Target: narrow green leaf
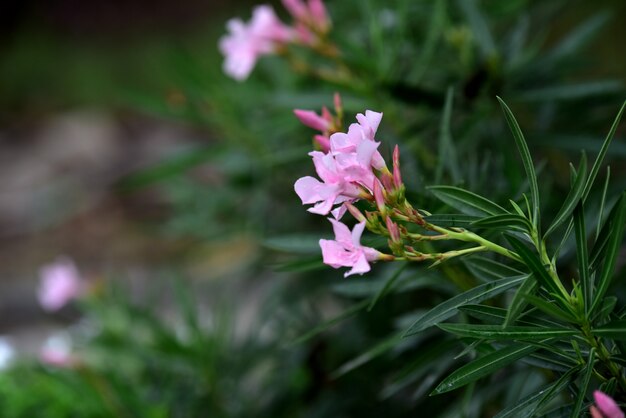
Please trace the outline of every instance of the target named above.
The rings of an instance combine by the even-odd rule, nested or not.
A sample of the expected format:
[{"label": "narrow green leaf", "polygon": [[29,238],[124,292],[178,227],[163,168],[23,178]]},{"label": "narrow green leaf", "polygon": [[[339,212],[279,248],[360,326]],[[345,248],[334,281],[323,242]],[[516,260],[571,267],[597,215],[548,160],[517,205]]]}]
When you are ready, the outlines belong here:
[{"label": "narrow green leaf", "polygon": [[507,234],[506,238],[513,247],[515,251],[521,258],[533,274],[539,283],[557,297],[557,301],[562,302],[561,297],[568,297],[568,295],[563,293],[562,286],[559,281],[557,285],[556,279],[551,276],[537,255],[533,252],[523,243],[518,239]]},{"label": "narrow green leaf", "polygon": [[599,337],[610,338],[621,340],[626,340],[626,320],[622,319],[613,321],[608,324],[592,329],[592,334]]},{"label": "narrow green leaf", "polygon": [[456,149],[452,140],[451,129],[451,123],[452,109],[454,97],[454,89],[451,85],[447,90],[446,97],[440,127],[439,140],[438,161],[436,169],[435,182],[440,184],[442,177],[444,168],[447,167],[452,179],[453,183],[458,183],[459,177],[457,154]]},{"label": "narrow green leaf", "polygon": [[485,228],[492,228],[496,229],[500,228],[504,229],[508,229],[512,228],[521,230],[528,233],[532,228],[532,226],[526,218],[517,214],[501,214],[480,219],[476,221],[472,222],[471,226]]},{"label": "narrow green leaf", "polygon": [[613,311],[616,305],[617,301],[617,297],[613,296],[608,296],[604,298],[602,306],[599,310],[597,315],[594,319],[598,321],[602,321],[606,319]]},{"label": "narrow green leaf", "polygon": [[528,303],[527,299],[524,297],[527,295],[534,295],[534,294],[538,287],[538,283],[534,276],[531,273],[519,287],[515,293],[508,309],[506,318],[504,322],[504,326],[507,327],[513,324],[517,320],[524,310]]},{"label": "narrow green leaf", "polygon": [[447,319],[456,314],[459,307],[471,303],[478,303],[501,293],[509,289],[522,282],[526,276],[516,276],[495,281],[483,284],[460,294],[445,301],[430,310],[411,325],[404,334],[405,337],[419,332],[438,323]]},{"label": "narrow green leaf", "polygon": [[540,203],[536,172],[528,146],[519,125],[510,109],[502,99],[497,96],[505,115],[506,120],[512,132],[524,166],[531,193],[532,215],[532,219],[533,225],[538,226],[539,224],[539,207]]},{"label": "narrow green leaf", "polygon": [[589,42],[592,37],[596,34],[609,18],[610,14],[606,12],[602,12],[596,14],[577,26],[563,38],[560,42],[555,45],[549,53],[548,58],[553,61],[557,61],[569,55],[575,54],[580,50],[582,46]]},{"label": "narrow green leaf", "polygon": [[317,326],[294,340],[292,344],[295,345],[300,344],[323,332],[334,325],[354,315],[367,306],[370,301],[366,299],[352,306],[340,314],[330,319],[325,321],[321,324]]},{"label": "narrow green leaf", "polygon": [[445,393],[454,390],[496,371],[524,357],[537,350],[539,347],[523,344],[525,345],[515,345],[506,347],[493,352],[475,360],[463,366],[452,373],[439,384],[431,394],[432,395]]},{"label": "narrow green leaf", "polygon": [[583,189],[585,182],[587,170],[587,161],[586,154],[583,153],[577,172],[578,173],[570,191],[554,219],[544,235],[544,239],[559,226],[567,220],[568,220],[570,216],[576,207],[582,195]]},{"label": "narrow green leaf", "polygon": [[[496,324],[501,326],[505,320],[508,311],[505,309],[491,306],[471,304],[460,307],[459,310],[472,317],[480,320],[488,324]],[[523,316],[518,322],[519,325],[527,326],[550,327],[558,327],[562,325],[560,324],[532,314],[528,314]]]},{"label": "narrow green leaf", "polygon": [[479,219],[479,216],[474,216],[463,214],[435,214],[424,217],[424,219],[428,222],[435,225],[443,227],[462,227],[466,228],[470,226],[471,223]]},{"label": "narrow green leaf", "polygon": [[489,200],[472,192],[453,186],[431,186],[427,188],[439,199],[450,206],[468,215],[478,216],[503,214],[508,212],[504,208]]},{"label": "narrow green leaf", "polygon": [[582,83],[572,84],[567,84],[556,86],[546,87],[524,91],[516,96],[517,100],[529,102],[541,102],[561,100],[577,100],[593,96],[600,96],[618,92],[624,89],[621,81],[617,80],[601,80]]},{"label": "narrow green leaf", "polygon": [[619,210],[619,198],[612,206],[610,211],[601,228],[600,233],[593,245],[590,255],[590,270],[595,271],[599,268],[605,256],[605,252],[611,235],[611,229],[613,225],[613,221],[617,215],[617,211]]},{"label": "narrow green leaf", "polygon": [[546,395],[552,393],[557,394],[567,386],[564,383],[570,384],[568,379],[566,383],[560,379],[542,387],[537,391],[521,399],[513,404],[509,407],[501,411],[492,418],[508,418],[531,417],[536,409],[540,406],[540,404],[546,401]]},{"label": "narrow green leaf", "polygon": [[494,40],[488,25],[487,20],[478,6],[476,0],[459,0],[457,3],[465,15],[472,30],[472,34],[476,39],[484,58],[492,58],[497,52]]},{"label": "narrow green leaf", "polygon": [[595,354],[596,356],[595,348],[592,347],[589,352],[587,363],[581,383],[578,389],[578,394],[577,399],[571,414],[571,418],[576,418],[580,417],[581,408],[586,394],[588,390],[590,379],[593,371],[595,360]]},{"label": "narrow green leaf", "polygon": [[403,263],[393,274],[386,282],[384,286],[372,299],[367,309],[368,312],[371,311],[380,298],[387,294],[391,290],[393,286],[400,277],[402,273],[408,265],[408,263]]},{"label": "narrow green leaf", "polygon": [[303,234],[298,234],[296,235],[286,235],[268,238],[263,241],[263,246],[271,250],[291,253],[306,254],[320,254],[319,240],[320,238],[319,234],[315,235],[311,234],[307,235]]},{"label": "narrow green leaf", "polygon": [[597,285],[597,290],[591,308],[589,312],[593,313],[595,309],[599,306],[602,299],[609,286],[613,273],[623,237],[626,220],[626,192],[622,192],[621,196],[616,204],[615,217],[611,220],[610,235],[605,252],[603,267]]},{"label": "narrow green leaf", "polygon": [[345,363],[331,374],[331,379],[335,379],[361,366],[390,350],[397,345],[402,338],[402,333],[397,333],[384,339],[355,358]]},{"label": "narrow green leaf", "polygon": [[438,324],[438,327],[446,331],[462,337],[488,339],[489,340],[542,340],[548,338],[556,338],[576,335],[579,331],[568,328],[551,328],[518,326],[512,326],[505,328],[499,325],[450,324]]},{"label": "narrow green leaf", "polygon": [[618,127],[626,105],[626,100],[622,105],[614,121],[595,161],[593,165],[584,187],[582,198],[583,202],[585,202],[590,192],[598,172],[606,154],[609,146],[613,138]]},{"label": "narrow green leaf", "polygon": [[585,313],[588,313],[590,307],[592,302],[593,282],[589,270],[589,258],[587,246],[586,228],[585,226],[584,211],[582,203],[579,203],[574,212],[574,226],[576,241],[578,267],[581,286],[582,290]]},{"label": "narrow green leaf", "polygon": [[607,166],[607,172],[605,181],[601,198],[600,204],[600,208],[598,212],[597,224],[596,235],[596,240],[598,239],[600,232],[606,199],[607,192],[610,179],[610,166]]},{"label": "narrow green leaf", "polygon": [[503,277],[509,277],[523,275],[523,272],[507,265],[486,257],[476,256],[472,256],[463,260],[464,263],[472,273],[481,279],[488,280],[497,280]]},{"label": "narrow green leaf", "polygon": [[576,319],[574,315],[568,310],[563,310],[561,309],[553,303],[533,295],[524,295],[523,297],[530,303],[540,310],[549,315],[567,322],[575,323]]}]

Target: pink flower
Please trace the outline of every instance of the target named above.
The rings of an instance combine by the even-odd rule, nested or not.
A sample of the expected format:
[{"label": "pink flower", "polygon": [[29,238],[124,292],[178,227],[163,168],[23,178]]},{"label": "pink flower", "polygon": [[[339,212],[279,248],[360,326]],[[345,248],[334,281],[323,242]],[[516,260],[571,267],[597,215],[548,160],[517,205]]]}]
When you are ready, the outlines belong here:
[{"label": "pink flower", "polygon": [[611,397],[604,393],[598,390],[594,391],[594,397],[596,406],[590,406],[590,412],[593,418],[624,418],[625,416],[616,403]]},{"label": "pink flower", "polygon": [[318,175],[322,181],[310,176],[303,177],[296,181],[294,188],[296,192],[301,199],[303,204],[316,204],[313,208],[308,209],[309,212],[325,215],[331,211],[333,205],[353,200],[359,197],[361,190],[359,186],[347,180],[347,176],[339,168],[335,159],[331,154],[325,154],[318,151],[314,151],[308,154],[313,157],[313,161]]},{"label": "pink flower", "polygon": [[259,56],[274,53],[278,46],[290,42],[294,37],[294,31],[279,20],[271,6],[263,5],[254,8],[252,18],[248,26],[239,18],[232,19],[227,22],[229,34],[221,38],[219,42],[220,51],[225,55],[224,72],[233,78],[239,81],[246,79],[254,67]]},{"label": "pink flower", "polygon": [[[358,122],[350,125],[347,133],[336,133],[330,136],[330,140],[331,152],[335,153],[351,153],[356,152],[359,145],[365,143],[372,143],[379,144],[375,139],[376,132],[382,118],[382,113],[366,110],[365,115],[358,113],[356,117]],[[386,165],[384,160],[378,151],[375,151],[372,156],[371,165],[378,170],[382,170]]]},{"label": "pink flower", "polygon": [[323,256],[323,262],[328,265],[334,268],[345,267],[352,267],[352,269],[344,274],[344,277],[354,274],[362,274],[371,270],[369,262],[378,260],[382,258],[383,254],[372,248],[361,246],[360,239],[365,227],[365,222],[357,223],[351,233],[346,225],[329,217],[329,220],[333,225],[335,236],[335,240],[326,240],[322,239],[319,241]]},{"label": "pink flower", "polygon": [[38,298],[41,306],[47,311],[55,311],[60,309],[71,300],[79,296],[83,291],[80,275],[75,265],[71,260],[65,258],[61,258],[52,264],[44,266],[40,272],[40,286],[38,292]]}]

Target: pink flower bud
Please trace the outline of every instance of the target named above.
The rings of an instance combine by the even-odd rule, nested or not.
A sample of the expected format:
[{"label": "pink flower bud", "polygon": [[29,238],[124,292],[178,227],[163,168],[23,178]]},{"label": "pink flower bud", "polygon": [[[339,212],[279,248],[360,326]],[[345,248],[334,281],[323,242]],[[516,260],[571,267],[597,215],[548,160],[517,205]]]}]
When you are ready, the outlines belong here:
[{"label": "pink flower bud", "polygon": [[359,211],[359,209],[349,202],[344,202],[344,206],[350,213],[358,222],[364,222],[366,221],[366,217]]},{"label": "pink flower bud", "polygon": [[624,414],[618,406],[616,402],[608,395],[598,390],[593,393],[597,409],[595,412],[601,412],[601,418],[625,418]]},{"label": "pink flower bud", "polygon": [[343,109],[342,100],[340,95],[337,91],[334,94],[334,104],[335,112],[340,120],[343,116]]},{"label": "pink flower bud", "polygon": [[373,193],[377,208],[381,214],[381,215],[385,216],[386,214],[386,210],[385,201],[382,189],[382,187],[379,181],[374,181],[373,188]]},{"label": "pink flower bud", "polygon": [[308,4],[310,13],[311,20],[313,21],[315,26],[319,28],[322,32],[326,32],[330,26],[330,20],[326,11],[325,5],[322,0],[309,0]]},{"label": "pink flower bud", "polygon": [[386,223],[389,234],[392,242],[396,243],[401,242],[400,232],[397,224],[392,221],[390,217],[386,217]]},{"label": "pink flower bud", "polygon": [[322,135],[319,134],[314,136],[314,139],[318,144],[322,152],[328,152],[330,148],[330,141],[329,137]]},{"label": "pink flower bud", "polygon": [[317,130],[321,132],[326,132],[330,127],[330,122],[325,118],[317,114],[313,111],[308,110],[294,109],[294,113],[296,116],[304,125]]},{"label": "pink flower bud", "polygon": [[399,152],[399,148],[397,144],[394,149],[393,156],[393,178],[395,189],[399,189],[402,185],[402,181],[400,169]]},{"label": "pink flower bud", "polygon": [[301,20],[305,19],[310,14],[306,6],[302,0],[282,0],[283,5],[292,16],[296,20]]}]

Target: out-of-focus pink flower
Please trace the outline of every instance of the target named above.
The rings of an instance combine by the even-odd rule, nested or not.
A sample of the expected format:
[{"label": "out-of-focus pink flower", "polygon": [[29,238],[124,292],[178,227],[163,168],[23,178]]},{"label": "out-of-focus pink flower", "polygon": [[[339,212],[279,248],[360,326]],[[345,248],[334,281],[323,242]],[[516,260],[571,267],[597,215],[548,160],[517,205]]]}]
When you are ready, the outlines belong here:
[{"label": "out-of-focus pink flower", "polygon": [[354,274],[362,274],[371,270],[369,262],[375,261],[381,259],[383,254],[372,248],[361,246],[360,239],[365,227],[365,221],[354,226],[352,233],[346,225],[329,217],[329,220],[333,225],[335,236],[335,240],[326,240],[322,239],[319,241],[323,256],[323,262],[328,265],[334,268],[345,267],[352,267],[349,271],[344,274],[344,277]]},{"label": "out-of-focus pink flower", "polygon": [[68,352],[61,350],[54,349],[54,348],[45,347],[40,350],[39,357],[40,361],[45,364],[58,367],[69,367],[73,364],[73,360],[72,356]]},{"label": "out-of-focus pink flower", "polygon": [[72,353],[71,342],[68,337],[61,335],[56,335],[49,338],[41,348],[39,351],[39,360],[44,364],[57,367],[65,368],[73,366],[76,362],[76,358]]},{"label": "out-of-focus pink flower", "polygon": [[592,405],[590,408],[590,412],[593,418],[624,418],[625,416],[615,401],[611,397],[604,393],[598,390],[594,391],[595,406]]},{"label": "out-of-focus pink flower", "polygon": [[71,300],[81,295],[83,288],[82,280],[78,271],[75,265],[70,259],[64,258],[60,258],[52,264],[44,266],[40,272],[40,286],[38,290],[38,298],[41,306],[48,311],[55,311],[60,309]]},{"label": "out-of-focus pink flower", "polygon": [[247,25],[240,19],[236,18],[228,21],[227,26],[229,33],[221,38],[219,42],[220,51],[225,55],[224,70],[226,74],[239,81],[246,79],[254,67],[259,56],[274,53],[279,45],[283,45],[293,40],[295,35],[293,29],[282,23],[275,14],[271,6],[263,5],[254,8],[251,21]]}]

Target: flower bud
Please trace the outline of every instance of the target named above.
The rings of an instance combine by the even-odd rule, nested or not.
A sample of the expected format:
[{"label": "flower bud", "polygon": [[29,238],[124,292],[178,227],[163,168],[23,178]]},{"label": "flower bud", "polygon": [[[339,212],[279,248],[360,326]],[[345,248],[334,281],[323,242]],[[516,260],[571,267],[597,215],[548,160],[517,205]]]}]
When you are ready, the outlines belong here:
[{"label": "flower bud", "polygon": [[400,189],[402,185],[402,181],[400,169],[399,154],[399,148],[397,144],[394,149],[393,156],[393,179],[394,185],[396,190]]},{"label": "flower bud", "polygon": [[366,221],[366,217],[359,211],[359,209],[349,202],[344,202],[344,206],[348,211],[358,222],[362,222]]},{"label": "flower bud", "polygon": [[384,196],[382,188],[380,182],[375,180],[373,186],[373,193],[376,205],[382,217],[386,217],[387,210],[386,208]]},{"label": "flower bud", "polygon": [[390,217],[386,217],[386,224],[389,234],[391,241],[395,243],[401,242],[401,238],[400,233],[398,226],[395,222],[392,221]]}]

